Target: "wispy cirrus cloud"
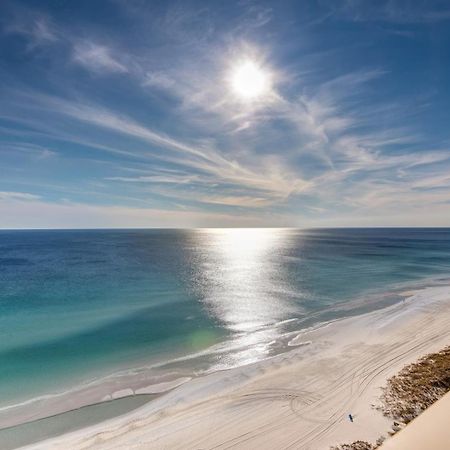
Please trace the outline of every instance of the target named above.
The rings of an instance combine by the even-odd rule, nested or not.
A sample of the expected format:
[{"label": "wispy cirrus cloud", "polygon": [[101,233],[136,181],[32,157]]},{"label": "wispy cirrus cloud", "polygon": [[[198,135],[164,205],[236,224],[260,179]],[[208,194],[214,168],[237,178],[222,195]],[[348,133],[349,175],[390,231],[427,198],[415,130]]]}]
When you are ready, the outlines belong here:
[{"label": "wispy cirrus cloud", "polygon": [[73,54],[72,58],[73,62],[82,66],[88,70],[97,73],[102,73],[106,72],[111,73],[124,73],[128,72],[128,68],[114,57],[111,49],[104,45],[100,45],[88,40],[83,40],[73,43]]},{"label": "wispy cirrus cloud", "polygon": [[[363,74],[358,73],[345,76],[322,85],[308,97],[303,96],[298,100],[290,101],[282,99],[266,111],[266,121],[282,118],[299,126],[299,135],[303,140],[302,147],[283,156],[272,151],[264,156],[249,151],[231,160],[232,152],[225,156],[210,142],[185,142],[150,128],[126,116],[92,104],[36,94],[31,95],[32,102],[37,105],[37,109],[66,116],[94,127],[138,139],[151,146],[135,155],[150,155],[161,162],[172,163],[185,168],[184,172],[168,171],[158,163],[148,175],[144,173],[135,177],[113,176],[104,178],[108,182],[141,184],[149,187],[151,192],[173,200],[187,200],[199,203],[258,208],[285,202],[292,196],[305,194],[321,196],[320,191],[329,192],[331,188],[338,196],[342,183],[356,173],[365,173],[411,167],[436,161],[445,160],[447,155],[445,150],[418,158],[414,155],[385,155],[382,149],[387,146],[415,143],[416,139],[407,129],[393,129],[378,131],[361,131],[355,124],[368,121],[368,117],[357,118],[361,113],[360,107],[355,110],[340,101],[346,89],[351,89],[352,97],[346,96],[348,101],[364,92],[363,85],[383,74],[378,71]],[[306,152],[322,153],[328,162],[318,176],[303,178],[294,167],[289,167],[289,157]],[[180,192],[179,185],[188,185],[192,192]],[[356,205],[356,200],[346,201],[349,197],[343,196],[340,202]],[[104,148],[120,154],[120,149],[110,146]]]},{"label": "wispy cirrus cloud", "polygon": [[0,25],[2,25],[2,31],[7,35],[21,35],[28,40],[27,50],[33,50],[37,47],[52,44],[59,40],[58,31],[47,14],[16,5],[12,8],[7,7],[8,3],[5,3],[4,15],[0,20]]},{"label": "wispy cirrus cloud", "polygon": [[14,142],[10,143],[2,143],[2,151],[7,152],[18,154],[26,154],[36,159],[42,160],[53,157],[58,153],[46,147],[26,142]]},{"label": "wispy cirrus cloud", "polygon": [[[211,196],[211,203],[219,204],[222,197],[225,204],[230,204],[232,196],[236,198],[236,202],[247,196],[246,191],[251,190],[258,192],[255,205],[264,203],[261,199],[268,203],[285,198],[293,193],[305,189],[308,183],[303,180],[280,159],[271,155],[260,159],[258,163],[248,158],[247,162],[225,156],[210,142],[195,142],[188,143],[154,130],[123,115],[119,115],[109,110],[84,103],[70,101],[38,94],[24,97],[27,105],[32,98],[37,111],[46,111],[50,114],[64,115],[94,127],[137,139],[151,146],[135,155],[150,155],[157,160],[175,164],[189,170],[191,174],[182,178],[184,182],[194,183],[206,190],[215,184],[217,188],[226,189],[227,184],[241,188],[241,193],[235,192],[226,197],[215,195]],[[162,166],[161,175],[141,176],[134,179],[127,177],[110,177],[110,181],[122,181],[152,184],[180,184],[180,174],[165,170]],[[197,200],[205,203],[206,195],[197,196]]]},{"label": "wispy cirrus cloud", "polygon": [[433,23],[448,20],[450,20],[450,7],[446,2],[434,1],[390,0],[381,0],[377,2],[368,2],[364,0],[349,0],[339,3],[326,0],[322,0],[321,3],[332,10],[334,14],[356,21],[383,21],[402,24]]},{"label": "wispy cirrus cloud", "polygon": [[39,200],[41,197],[37,195],[29,193],[23,192],[16,192],[0,191],[0,201],[32,201]]},{"label": "wispy cirrus cloud", "polygon": [[28,41],[27,47],[29,51],[46,48],[50,46],[58,46],[65,50],[70,56],[71,62],[84,68],[89,71],[96,74],[127,73],[128,69],[124,63],[120,61],[120,57],[115,54],[116,50],[106,43],[100,43],[96,37],[86,37],[80,36],[73,30],[68,29],[54,23],[50,17],[38,11],[17,6],[9,10],[10,14],[8,21],[4,23],[3,30],[6,34],[20,35],[26,38]]}]

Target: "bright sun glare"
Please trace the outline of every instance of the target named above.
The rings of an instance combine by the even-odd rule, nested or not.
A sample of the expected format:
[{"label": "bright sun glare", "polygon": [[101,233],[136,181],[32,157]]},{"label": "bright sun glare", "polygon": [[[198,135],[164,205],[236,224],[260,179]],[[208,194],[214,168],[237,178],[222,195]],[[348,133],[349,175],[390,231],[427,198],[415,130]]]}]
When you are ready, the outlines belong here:
[{"label": "bright sun glare", "polygon": [[252,61],[246,61],[238,66],[232,73],[231,84],[234,93],[240,97],[240,98],[248,100],[260,97],[269,91],[270,85],[269,77],[259,65]]}]

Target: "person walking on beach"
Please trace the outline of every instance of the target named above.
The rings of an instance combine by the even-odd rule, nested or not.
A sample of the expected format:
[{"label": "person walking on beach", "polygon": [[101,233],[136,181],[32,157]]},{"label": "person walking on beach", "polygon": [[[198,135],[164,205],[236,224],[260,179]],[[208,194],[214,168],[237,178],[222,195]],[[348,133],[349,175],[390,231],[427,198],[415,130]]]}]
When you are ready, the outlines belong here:
[{"label": "person walking on beach", "polygon": [[348,416],[350,421],[353,423],[353,418],[352,414],[349,414]]}]

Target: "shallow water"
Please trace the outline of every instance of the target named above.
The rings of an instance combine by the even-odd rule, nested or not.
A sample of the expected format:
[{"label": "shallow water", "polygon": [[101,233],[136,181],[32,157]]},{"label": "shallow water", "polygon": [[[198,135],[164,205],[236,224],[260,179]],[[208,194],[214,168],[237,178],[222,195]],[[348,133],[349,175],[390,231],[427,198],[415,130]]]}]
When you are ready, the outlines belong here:
[{"label": "shallow water", "polygon": [[111,418],[116,417],[134,410],[138,408],[154,398],[156,396],[146,395],[138,395],[140,396],[128,397],[99,404],[91,405],[54,416],[12,427],[0,430],[0,441],[2,450],[10,450],[47,439],[53,436],[74,431],[85,427],[94,425]]}]

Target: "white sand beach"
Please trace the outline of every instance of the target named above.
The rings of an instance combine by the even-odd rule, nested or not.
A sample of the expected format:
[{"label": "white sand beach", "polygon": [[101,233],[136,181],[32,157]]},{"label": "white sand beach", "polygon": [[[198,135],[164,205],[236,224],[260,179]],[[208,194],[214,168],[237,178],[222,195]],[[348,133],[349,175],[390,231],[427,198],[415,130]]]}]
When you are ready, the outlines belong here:
[{"label": "white sand beach", "polygon": [[[167,449],[327,449],[331,446],[360,439],[373,442],[382,435],[386,436],[392,423],[375,408],[385,380],[407,364],[430,352],[439,350],[450,343],[450,286],[441,286],[424,289],[416,292],[404,302],[381,310],[333,322],[319,328],[302,332],[294,341],[301,344],[290,351],[263,362],[194,379],[129,414],[27,447],[29,449]],[[352,424],[347,417],[350,412],[355,419]]]}]

